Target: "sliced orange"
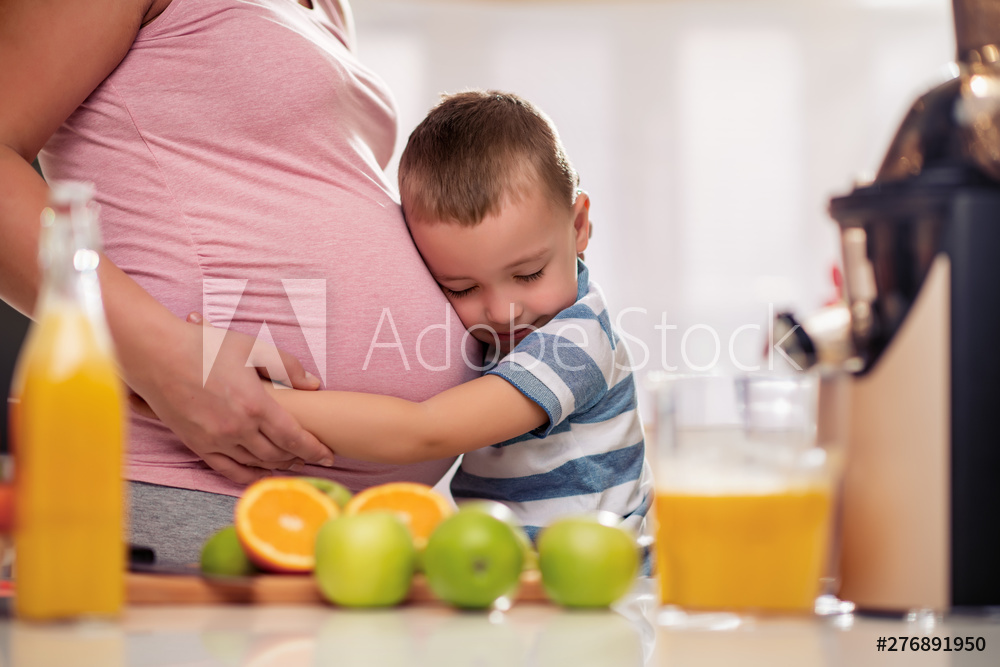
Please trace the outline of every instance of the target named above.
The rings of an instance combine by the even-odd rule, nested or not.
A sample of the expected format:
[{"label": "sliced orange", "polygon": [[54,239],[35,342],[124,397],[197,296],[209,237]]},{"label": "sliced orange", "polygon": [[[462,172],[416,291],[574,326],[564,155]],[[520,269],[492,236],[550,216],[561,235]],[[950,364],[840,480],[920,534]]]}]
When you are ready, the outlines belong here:
[{"label": "sliced orange", "polygon": [[347,516],[369,511],[391,511],[397,513],[407,525],[414,539],[415,546],[420,550],[424,547],[431,533],[442,520],[454,513],[453,507],[445,497],[428,486],[423,484],[410,482],[393,482],[367,488],[360,492],[349,501],[343,510]]},{"label": "sliced orange", "polygon": [[315,536],[326,521],[339,515],[340,510],[331,498],[307,482],[291,477],[271,477],[257,481],[246,489],[236,504],[235,524],[238,537],[249,558],[261,569],[276,572],[311,572],[315,567]]}]

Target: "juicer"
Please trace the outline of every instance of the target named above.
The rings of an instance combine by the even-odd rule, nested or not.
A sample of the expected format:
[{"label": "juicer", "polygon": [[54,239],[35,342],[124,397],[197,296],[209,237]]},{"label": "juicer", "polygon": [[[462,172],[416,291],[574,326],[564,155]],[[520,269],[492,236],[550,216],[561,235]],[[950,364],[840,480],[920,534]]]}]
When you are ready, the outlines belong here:
[{"label": "juicer", "polygon": [[917,98],[902,122],[874,180],[830,201],[829,212],[841,229],[845,300],[799,322],[790,314],[780,315],[775,325],[789,334],[781,345],[798,364],[842,367],[850,371],[850,421],[840,520],[840,596],[863,610],[898,612],[1000,605],[1000,0],[953,0],[958,63],[954,77]]}]

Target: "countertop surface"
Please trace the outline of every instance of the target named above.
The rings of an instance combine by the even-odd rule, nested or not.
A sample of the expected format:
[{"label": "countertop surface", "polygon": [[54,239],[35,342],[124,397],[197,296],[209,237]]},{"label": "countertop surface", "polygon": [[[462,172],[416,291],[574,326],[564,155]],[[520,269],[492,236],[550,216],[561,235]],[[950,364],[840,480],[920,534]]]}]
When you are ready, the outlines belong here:
[{"label": "countertop surface", "polygon": [[[1000,666],[1000,612],[912,618],[847,614],[826,617],[702,615],[695,618],[698,627],[675,627],[676,614],[656,608],[648,582],[642,582],[624,602],[607,611],[567,611],[548,604],[521,603],[506,611],[462,612],[438,605],[411,605],[389,610],[347,610],[318,605],[130,606],[118,622],[90,622],[38,625],[0,617],[0,666],[189,666],[293,667],[298,665],[365,666],[560,666],[585,667],[759,665],[763,667],[829,665]],[[945,651],[960,638],[985,650]],[[929,648],[939,639],[940,651],[911,650],[925,639]],[[885,649],[878,651],[879,637],[886,637]]]}]

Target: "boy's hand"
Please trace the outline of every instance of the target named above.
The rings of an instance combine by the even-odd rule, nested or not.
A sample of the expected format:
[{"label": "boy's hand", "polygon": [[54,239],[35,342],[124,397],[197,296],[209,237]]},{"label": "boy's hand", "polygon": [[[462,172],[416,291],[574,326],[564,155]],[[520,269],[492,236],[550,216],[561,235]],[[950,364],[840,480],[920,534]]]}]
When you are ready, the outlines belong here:
[{"label": "boy's hand", "polygon": [[[306,420],[314,419],[317,412],[302,403],[302,400],[318,399],[327,400],[334,396],[336,392],[302,392],[286,384],[264,377],[260,378],[261,385],[267,394],[271,397],[301,425],[310,423]],[[335,456],[331,446],[324,442],[331,456]]]}]

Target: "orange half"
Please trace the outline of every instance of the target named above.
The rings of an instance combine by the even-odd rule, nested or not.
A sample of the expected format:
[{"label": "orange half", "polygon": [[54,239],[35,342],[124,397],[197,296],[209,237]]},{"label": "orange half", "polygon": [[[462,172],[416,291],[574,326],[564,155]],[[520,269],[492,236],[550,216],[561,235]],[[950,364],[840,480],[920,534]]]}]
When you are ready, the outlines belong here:
[{"label": "orange half", "polygon": [[344,508],[344,514],[351,515],[371,511],[391,511],[400,516],[407,525],[414,539],[415,546],[420,550],[424,547],[431,533],[442,520],[455,512],[446,497],[424,484],[409,482],[393,482],[367,488],[355,495]]},{"label": "orange half", "polygon": [[311,572],[315,565],[315,540],[320,527],[328,520],[341,514],[334,500],[307,482],[292,477],[271,477],[257,481],[246,489],[236,504],[235,524],[238,537],[249,558],[261,569],[276,572]]}]

